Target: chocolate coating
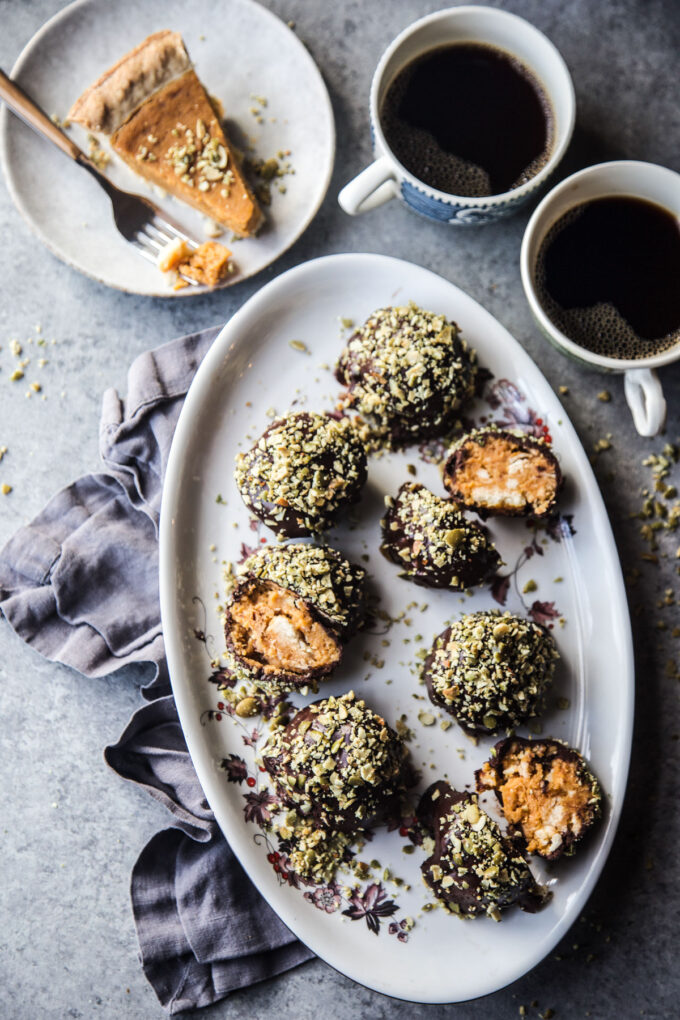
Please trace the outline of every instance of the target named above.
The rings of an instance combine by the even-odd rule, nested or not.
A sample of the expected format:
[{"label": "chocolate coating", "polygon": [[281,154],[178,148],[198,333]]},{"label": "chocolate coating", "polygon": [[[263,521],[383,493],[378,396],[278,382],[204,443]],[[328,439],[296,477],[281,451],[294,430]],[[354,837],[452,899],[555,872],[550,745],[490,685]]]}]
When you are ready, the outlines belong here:
[{"label": "chocolate coating", "polygon": [[479,806],[475,794],[453,790],[447,783],[440,781],[427,788],[418,806],[417,819],[434,841],[433,853],[421,864],[424,881],[451,912],[467,919],[484,914],[500,921],[500,911],[516,903],[524,910],[535,912],[543,900],[526,861],[512,841],[503,836],[498,826]]},{"label": "chocolate coating", "polygon": [[241,574],[275,582],[300,596],[313,607],[317,614],[345,640],[352,636],[364,623],[366,612],[365,569],[346,560],[334,548],[298,543],[281,545],[266,545],[245,560],[239,569]]},{"label": "chocolate coating", "polygon": [[484,517],[494,515],[531,517],[537,519],[548,517],[554,510],[563,480],[559,463],[546,442],[524,434],[519,435],[490,426],[465,435],[455,444],[443,467],[443,482],[454,501]]},{"label": "chocolate coating", "polygon": [[313,817],[322,828],[345,833],[356,833],[374,822],[396,813],[408,776],[406,746],[384,720],[350,692],[340,697],[331,697],[311,704],[299,711],[285,728],[273,732],[263,750],[262,763],[274,780],[277,792],[283,803],[304,817]]},{"label": "chocolate coating", "polygon": [[278,534],[292,538],[319,533],[330,527],[344,508],[358,500],[367,476],[366,451],[352,422],[345,418],[338,420],[330,416],[308,412],[295,412],[273,422],[249,451],[239,454],[236,460],[235,479],[244,502],[251,512]]},{"label": "chocolate coating", "polygon": [[502,562],[485,529],[475,521],[467,520],[451,501],[440,498],[418,483],[404,483],[389,507],[382,524],[382,538],[381,551],[390,560],[402,568],[402,575],[422,586],[460,590],[481,584],[495,574]]},{"label": "chocolate coating", "polygon": [[335,374],[339,382],[347,387],[344,402],[372,420],[387,442],[397,446],[444,434],[454,423],[460,408],[473,396],[477,369],[475,352],[461,338],[458,326],[444,317],[410,305],[377,309],[352,335],[340,355]]},{"label": "chocolate coating", "polygon": [[423,676],[432,702],[454,716],[463,729],[472,734],[488,734],[515,727],[536,714],[545,691],[552,681],[556,661],[559,657],[555,643],[549,631],[530,620],[495,610],[467,614],[443,631],[435,640],[423,668]]},{"label": "chocolate coating", "polygon": [[576,845],[590,830],[602,814],[602,792],[598,782],[580,753],[557,739],[530,739],[514,737],[502,740],[495,745],[491,757],[475,775],[478,791],[494,790],[508,824],[509,831],[529,853],[535,853],[550,861],[565,855],[573,854]]}]

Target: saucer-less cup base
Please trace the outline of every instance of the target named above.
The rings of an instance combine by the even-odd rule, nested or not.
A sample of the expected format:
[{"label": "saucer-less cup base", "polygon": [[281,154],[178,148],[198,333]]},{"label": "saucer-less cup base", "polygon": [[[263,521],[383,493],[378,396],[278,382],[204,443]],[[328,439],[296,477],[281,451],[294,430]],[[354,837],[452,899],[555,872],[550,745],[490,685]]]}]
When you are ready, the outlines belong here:
[{"label": "saucer-less cup base", "polygon": [[[575,100],[572,82],[566,65],[554,45],[536,28],[520,17],[492,7],[463,6],[436,12],[413,23],[396,38],[383,55],[373,77],[370,98],[370,120],[376,160],[343,188],[338,197],[339,204],[350,215],[362,214],[397,196],[417,213],[432,220],[458,225],[488,223],[513,213],[542,186],[560,161],[571,139],[575,116]],[[390,151],[382,131],[379,113],[386,91],[398,73],[414,59],[431,49],[456,42],[486,43],[512,54],[531,70],[542,86],[551,103],[555,122],[552,153],[546,165],[524,185],[500,195],[477,197],[454,196],[429,187],[404,168]]]},{"label": "saucer-less cup base", "polygon": [[553,323],[540,303],[534,284],[535,267],[540,247],[549,229],[570,209],[587,201],[607,196],[622,195],[644,199],[662,206],[680,218],[680,174],[658,165],[635,161],[614,161],[589,167],[568,177],[546,195],[535,210],[525,230],[520,257],[522,283],[534,318],[546,338],[561,352],[584,364],[602,371],[624,374],[624,391],[637,431],[644,437],[656,436],[665,425],[667,407],[656,369],[680,358],[680,342],[668,350],[640,359],[621,359],[600,355],[584,348],[572,340]]}]

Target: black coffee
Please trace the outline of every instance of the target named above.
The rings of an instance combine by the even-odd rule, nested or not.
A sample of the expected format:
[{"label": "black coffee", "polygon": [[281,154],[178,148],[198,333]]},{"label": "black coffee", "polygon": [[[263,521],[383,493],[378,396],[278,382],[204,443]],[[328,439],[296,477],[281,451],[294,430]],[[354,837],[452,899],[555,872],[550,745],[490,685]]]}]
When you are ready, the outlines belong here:
[{"label": "black coffee", "polygon": [[411,173],[430,187],[454,195],[473,197],[500,194],[520,186],[536,174],[548,162],[553,140],[553,114],[548,100],[542,88],[526,67],[509,54],[487,45],[460,43],[435,49],[419,57],[401,71],[387,90],[380,114],[381,122],[387,143],[399,162]]},{"label": "black coffee", "polygon": [[535,276],[539,300],[554,324],[576,343],[598,354],[625,359],[643,358],[670,348],[680,340],[680,222],[671,212],[649,201],[625,196],[611,196],[583,203],[563,215],[546,235],[538,254]]}]

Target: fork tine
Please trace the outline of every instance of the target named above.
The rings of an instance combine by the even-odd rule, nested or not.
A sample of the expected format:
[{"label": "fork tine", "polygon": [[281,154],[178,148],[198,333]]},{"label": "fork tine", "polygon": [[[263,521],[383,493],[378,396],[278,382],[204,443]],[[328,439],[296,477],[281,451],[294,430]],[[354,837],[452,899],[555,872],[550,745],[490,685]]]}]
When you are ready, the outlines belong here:
[{"label": "fork tine", "polygon": [[151,250],[157,258],[164,245],[155,238],[145,231],[147,229],[140,229],[135,232],[133,239],[134,242],[147,250]]},{"label": "fork tine", "polygon": [[147,225],[154,227],[160,234],[165,236],[169,241],[178,238],[185,241],[194,247],[198,247],[198,242],[192,237],[172,222],[156,214],[152,218]]},{"label": "fork tine", "polygon": [[149,248],[148,248],[138,241],[133,239],[130,243],[135,247],[140,255],[152,263],[157,266],[158,262],[157,254],[156,254]]},{"label": "fork tine", "polygon": [[150,221],[145,224],[145,232],[150,233],[156,237],[164,246],[179,239],[168,231],[161,230],[155,221]]}]

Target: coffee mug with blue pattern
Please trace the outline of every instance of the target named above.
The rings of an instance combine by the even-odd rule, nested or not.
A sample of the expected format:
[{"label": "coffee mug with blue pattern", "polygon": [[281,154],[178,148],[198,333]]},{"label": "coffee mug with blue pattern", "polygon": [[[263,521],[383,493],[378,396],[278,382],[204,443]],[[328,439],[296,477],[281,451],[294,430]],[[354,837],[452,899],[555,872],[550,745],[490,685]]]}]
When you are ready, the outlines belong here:
[{"label": "coffee mug with blue pattern", "polygon": [[[376,160],[343,188],[338,197],[341,207],[351,215],[361,214],[397,197],[416,213],[431,220],[456,225],[477,225],[493,222],[514,212],[541,188],[562,158],[571,138],[575,119],[575,99],[573,86],[566,64],[553,44],[537,29],[522,18],[499,9],[479,6],[462,6],[436,12],[417,21],[404,30],[391,44],[381,58],[373,78],[370,100],[371,131]],[[380,122],[379,111],[388,88],[402,69],[423,54],[433,49],[458,42],[487,44],[509,53],[527,67],[541,84],[550,102],[554,117],[554,138],[549,159],[539,172],[521,186],[502,194],[476,197],[454,196],[429,187],[400,164],[387,145]]]}]

